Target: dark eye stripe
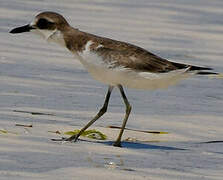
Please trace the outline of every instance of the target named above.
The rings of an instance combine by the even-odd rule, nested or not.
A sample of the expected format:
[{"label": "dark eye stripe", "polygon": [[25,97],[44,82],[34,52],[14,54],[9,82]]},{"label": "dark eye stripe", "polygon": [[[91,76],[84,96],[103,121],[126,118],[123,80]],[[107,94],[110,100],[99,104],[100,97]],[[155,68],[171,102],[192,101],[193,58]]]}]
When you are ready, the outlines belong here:
[{"label": "dark eye stripe", "polygon": [[54,23],[50,22],[47,20],[43,18],[40,18],[37,23],[38,24],[36,24],[39,29],[52,29],[54,25]]}]

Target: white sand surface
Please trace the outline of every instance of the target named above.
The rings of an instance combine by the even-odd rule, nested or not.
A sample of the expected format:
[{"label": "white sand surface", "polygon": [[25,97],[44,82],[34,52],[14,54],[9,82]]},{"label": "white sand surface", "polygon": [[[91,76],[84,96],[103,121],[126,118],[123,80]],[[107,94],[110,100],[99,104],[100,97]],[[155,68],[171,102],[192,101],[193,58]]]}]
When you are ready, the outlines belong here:
[{"label": "white sand surface", "polygon": [[[148,91],[126,89],[127,96],[133,107],[133,110],[126,127],[143,130],[155,130],[169,132],[169,134],[148,134],[130,131],[125,131],[123,139],[132,139],[138,141],[130,142],[124,141],[123,148],[111,147],[120,130],[105,128],[110,125],[120,126],[125,110],[123,103],[117,90],[112,95],[108,112],[105,116],[96,122],[92,128],[99,130],[108,136],[108,140],[102,141],[83,139],[75,143],[52,142],[50,138],[59,138],[63,136],[50,131],[66,132],[83,127],[96,113],[102,104],[107,90],[106,86],[92,79],[79,62],[67,51],[56,45],[46,43],[41,39],[29,33],[14,35],[8,33],[12,28],[29,23],[38,12],[49,10],[63,14],[74,27],[96,34],[132,43],[143,47],[156,54],[174,61],[182,62],[213,67],[217,72],[223,72],[223,10],[223,0],[155,0],[125,1],[113,0],[109,1],[101,0],[63,0],[45,1],[23,0],[0,0],[0,130],[8,132],[0,134],[0,180],[10,180],[53,179],[51,180],[90,179],[102,180],[106,179],[151,180],[182,180],[186,179],[197,180],[223,180],[223,79],[215,79],[198,76],[183,81],[179,84],[166,90]],[[33,128],[14,126],[17,124],[33,125]]]}]

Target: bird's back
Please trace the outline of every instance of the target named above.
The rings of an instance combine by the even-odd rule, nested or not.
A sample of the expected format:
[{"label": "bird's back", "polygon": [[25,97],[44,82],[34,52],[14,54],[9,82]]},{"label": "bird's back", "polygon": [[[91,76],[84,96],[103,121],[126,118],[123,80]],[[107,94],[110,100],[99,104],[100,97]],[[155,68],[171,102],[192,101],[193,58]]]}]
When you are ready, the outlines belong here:
[{"label": "bird's back", "polygon": [[[69,36],[69,40],[73,39],[73,42],[68,42],[68,49],[75,48],[75,51],[82,51],[85,49],[87,42],[91,41],[92,43],[90,47],[90,50],[98,55],[104,59],[105,63],[109,63],[113,65],[113,67],[123,67],[133,69],[137,71],[156,73],[165,73],[176,70],[189,68],[190,71],[194,71],[211,70],[210,68],[194,66],[190,65],[173,62],[160,57],[142,48],[132,44],[103,37],[98,36],[85,32],[79,31],[75,29],[78,33],[76,33],[76,37],[70,38]],[[69,47],[72,45],[73,47]]]}]

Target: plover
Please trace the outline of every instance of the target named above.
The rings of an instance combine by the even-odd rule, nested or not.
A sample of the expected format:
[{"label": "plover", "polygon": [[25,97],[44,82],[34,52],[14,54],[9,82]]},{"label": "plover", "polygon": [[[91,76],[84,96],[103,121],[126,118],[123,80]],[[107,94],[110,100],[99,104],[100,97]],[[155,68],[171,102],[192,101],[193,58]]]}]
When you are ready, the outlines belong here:
[{"label": "plover", "polygon": [[55,42],[65,47],[73,54],[75,58],[79,60],[87,70],[95,79],[108,85],[108,89],[103,106],[93,119],[85,126],[80,131],[78,135],[74,135],[64,140],[69,141],[76,141],[81,134],[107,111],[107,109],[111,93],[114,87],[118,88],[124,101],[126,108],[126,112],[120,132],[117,139],[113,145],[116,146],[121,146],[121,139],[130,113],[132,108],[124,92],[123,86],[125,87],[141,89],[152,89],[165,88],[193,75],[198,74],[202,75],[211,74],[218,74],[210,71],[213,69],[206,67],[202,67],[174,62],[167,60],[149,52],[146,50],[132,44],[98,36],[85,32],[79,30],[70,26],[63,16],[54,12],[43,12],[38,14],[30,24],[11,30],[10,33],[34,32],[40,35],[50,42]]}]

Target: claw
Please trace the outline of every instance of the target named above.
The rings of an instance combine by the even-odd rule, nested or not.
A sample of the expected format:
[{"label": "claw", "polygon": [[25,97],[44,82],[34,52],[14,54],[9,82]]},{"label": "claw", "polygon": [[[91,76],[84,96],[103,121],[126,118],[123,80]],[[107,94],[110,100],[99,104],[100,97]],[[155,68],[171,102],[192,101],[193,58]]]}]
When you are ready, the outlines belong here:
[{"label": "claw", "polygon": [[63,137],[60,139],[51,139],[52,141],[56,141],[69,142],[67,141],[72,142],[76,142],[78,138],[78,136],[72,136],[68,138]]},{"label": "claw", "polygon": [[117,142],[117,140],[114,144],[113,142],[113,146],[118,147],[122,147],[121,142]]},{"label": "claw", "polygon": [[78,140],[79,135],[77,134],[75,135],[74,135],[68,138],[66,138],[66,141],[69,141],[72,142],[70,141],[75,142]]}]

